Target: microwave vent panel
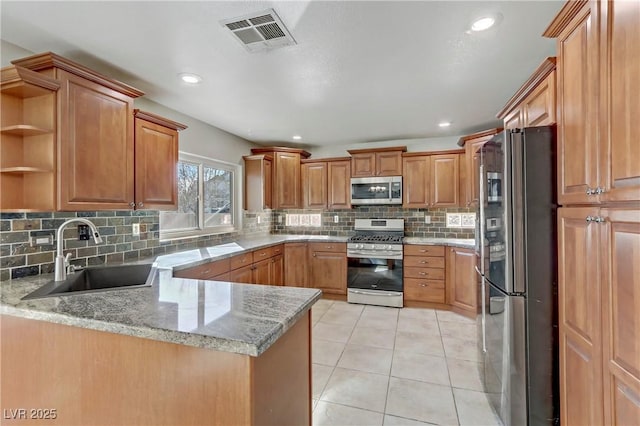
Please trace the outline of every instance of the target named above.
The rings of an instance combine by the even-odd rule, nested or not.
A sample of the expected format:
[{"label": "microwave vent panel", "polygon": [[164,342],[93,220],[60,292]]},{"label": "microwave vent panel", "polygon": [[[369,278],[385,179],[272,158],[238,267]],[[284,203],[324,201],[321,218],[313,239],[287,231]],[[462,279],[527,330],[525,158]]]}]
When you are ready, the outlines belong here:
[{"label": "microwave vent panel", "polygon": [[297,44],[295,40],[273,9],[263,11],[235,18],[220,21],[223,26],[230,30],[234,37],[250,52],[255,52],[269,50],[281,47]]}]

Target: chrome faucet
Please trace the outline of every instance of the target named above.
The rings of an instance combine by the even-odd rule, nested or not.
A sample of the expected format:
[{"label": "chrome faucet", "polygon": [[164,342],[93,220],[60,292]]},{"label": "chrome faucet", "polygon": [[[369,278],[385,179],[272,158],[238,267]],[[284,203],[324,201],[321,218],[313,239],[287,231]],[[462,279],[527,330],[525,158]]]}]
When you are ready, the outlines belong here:
[{"label": "chrome faucet", "polygon": [[67,268],[71,265],[69,263],[70,253],[65,257],[63,254],[63,238],[62,236],[64,228],[71,223],[78,222],[88,225],[90,227],[95,244],[101,244],[103,241],[95,225],[89,220],[81,218],[75,218],[66,221],[60,225],[57,231],[57,250],[55,262],[55,281],[65,281],[68,272]]}]

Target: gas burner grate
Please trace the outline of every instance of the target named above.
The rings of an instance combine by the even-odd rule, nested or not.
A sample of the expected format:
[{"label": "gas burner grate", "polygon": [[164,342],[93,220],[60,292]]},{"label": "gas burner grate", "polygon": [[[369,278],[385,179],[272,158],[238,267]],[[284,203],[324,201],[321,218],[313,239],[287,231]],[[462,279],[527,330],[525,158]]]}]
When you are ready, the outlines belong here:
[{"label": "gas burner grate", "polygon": [[378,243],[402,243],[403,236],[395,235],[354,235],[349,240],[349,242]]}]

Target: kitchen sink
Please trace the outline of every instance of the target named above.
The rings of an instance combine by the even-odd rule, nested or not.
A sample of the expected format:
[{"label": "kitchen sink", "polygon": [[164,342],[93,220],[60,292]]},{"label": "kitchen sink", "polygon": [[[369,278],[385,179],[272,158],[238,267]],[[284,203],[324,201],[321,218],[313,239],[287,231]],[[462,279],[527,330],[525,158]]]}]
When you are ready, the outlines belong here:
[{"label": "kitchen sink", "polygon": [[152,268],[152,264],[137,264],[133,265],[126,265],[95,267],[87,268],[68,275],[66,280],[57,282],[52,281],[34,291],[21,299],[30,299],[88,293],[109,290],[138,288],[151,286],[152,281],[155,274],[151,274]]}]

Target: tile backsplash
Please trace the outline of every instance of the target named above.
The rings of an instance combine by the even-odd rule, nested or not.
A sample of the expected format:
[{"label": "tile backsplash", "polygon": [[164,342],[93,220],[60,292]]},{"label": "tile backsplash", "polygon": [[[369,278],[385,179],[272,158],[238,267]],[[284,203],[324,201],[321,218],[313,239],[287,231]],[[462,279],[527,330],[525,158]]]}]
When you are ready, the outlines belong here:
[{"label": "tile backsplash", "polygon": [[[301,234],[346,236],[353,235],[354,219],[379,218],[405,218],[405,236],[412,237],[459,238],[474,238],[475,228],[446,227],[446,213],[453,213],[463,214],[475,213],[475,209],[466,208],[409,209],[398,206],[355,206],[351,209],[325,211],[317,210],[273,210],[272,227],[272,234]],[[299,214],[321,214],[321,227],[293,226],[286,224],[286,217]],[[430,216],[430,223],[425,223],[425,216]]]},{"label": "tile backsplash", "polygon": [[[63,231],[64,253],[71,253],[71,263],[78,266],[87,266],[141,259],[158,255],[231,241],[241,235],[269,233],[271,226],[271,211],[257,212],[243,212],[243,231],[238,232],[164,241],[159,240],[159,212],[151,210],[136,211],[52,212],[32,213],[0,213],[0,280],[4,280],[53,272],[56,246],[55,236],[57,228],[66,220],[77,217],[87,218],[95,224],[103,239],[103,244],[95,245],[92,240],[78,241],[77,226],[71,225]],[[32,246],[30,242],[34,237],[43,238],[47,236],[53,236],[51,244]],[[140,224],[140,235],[132,235],[132,224]]]},{"label": "tile backsplash", "polygon": [[[71,253],[71,263],[81,267],[141,259],[168,253],[213,245],[232,241],[240,236],[272,233],[277,234],[296,234],[348,236],[353,234],[354,219],[359,218],[405,218],[405,235],[416,237],[474,238],[474,229],[446,227],[446,213],[473,213],[474,209],[456,208],[422,209],[408,209],[392,206],[359,206],[351,209],[327,211],[313,210],[280,210],[243,213],[243,230],[237,232],[163,241],[159,237],[159,212],[151,210],[133,211],[55,212],[29,213],[0,213],[0,280],[54,272],[55,240],[56,229],[69,218],[82,217],[89,219],[96,225],[104,240],[103,244],[95,245],[92,240],[78,241],[77,226],[69,226],[64,232],[64,253]],[[51,244],[32,246],[30,242],[34,237],[42,237],[53,236]],[[298,225],[303,221],[304,226],[286,226],[286,214],[297,215]],[[140,235],[134,236],[132,232],[132,224],[140,224]],[[430,216],[430,223],[425,223],[425,216]],[[319,214],[320,226],[316,226]]]}]

